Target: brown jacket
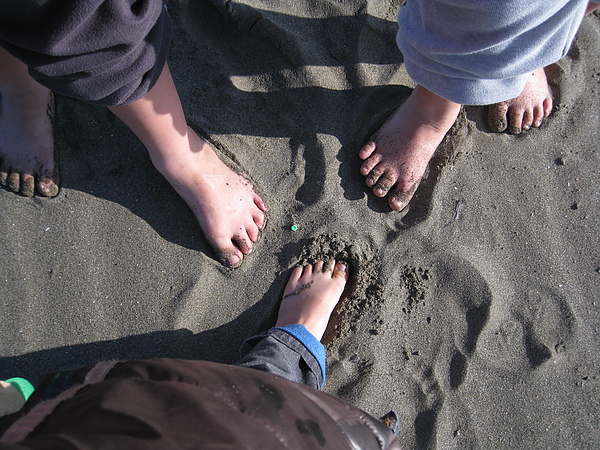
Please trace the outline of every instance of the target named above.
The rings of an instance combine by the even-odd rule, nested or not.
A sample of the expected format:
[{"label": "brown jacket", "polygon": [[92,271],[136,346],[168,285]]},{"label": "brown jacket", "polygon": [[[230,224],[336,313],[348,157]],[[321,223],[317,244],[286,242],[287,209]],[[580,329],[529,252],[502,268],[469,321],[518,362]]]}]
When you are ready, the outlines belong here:
[{"label": "brown jacket", "polygon": [[207,362],[166,359],[101,363],[91,368],[77,372],[69,383],[70,387],[51,399],[42,399],[53,391],[52,380],[44,382],[21,411],[0,421],[0,448],[61,449],[212,449],[219,448],[242,449],[396,449],[400,448],[391,431],[381,423],[361,410],[338,398],[277,376],[256,370]]}]

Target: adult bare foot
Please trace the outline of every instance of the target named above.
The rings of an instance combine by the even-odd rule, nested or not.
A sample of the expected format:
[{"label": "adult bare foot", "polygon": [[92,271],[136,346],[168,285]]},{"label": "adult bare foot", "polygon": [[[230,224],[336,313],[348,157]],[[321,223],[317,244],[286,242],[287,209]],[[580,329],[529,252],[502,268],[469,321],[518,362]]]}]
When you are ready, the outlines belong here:
[{"label": "adult bare foot", "polygon": [[540,68],[533,72],[530,77],[521,94],[516,98],[489,106],[488,119],[491,130],[495,132],[502,132],[507,129],[512,134],[519,134],[523,131],[527,131],[532,127],[540,127],[544,118],[549,116],[552,110],[553,105],[553,101],[548,84],[544,68]]},{"label": "adult bare foot", "polygon": [[267,209],[263,200],[254,190],[253,186],[248,180],[225,165],[207,142],[202,139],[192,130],[188,128],[190,150],[178,153],[172,152],[167,160],[154,161],[157,168],[165,177],[193,211],[206,237],[222,263],[233,268],[237,267],[242,263],[244,255],[250,254],[264,224],[264,214]]},{"label": "adult bare foot", "polygon": [[379,197],[388,196],[388,204],[394,210],[400,210],[407,206],[418,186],[429,161],[440,143],[457,118],[461,105],[445,99],[418,85],[409,98],[395,111],[374,136],[359,152],[359,157],[365,161],[360,168],[361,174],[367,177],[366,184],[373,189],[374,194]]},{"label": "adult bare foot", "polygon": [[59,189],[59,179],[54,160],[54,144],[51,117],[53,109],[53,98],[50,91],[33,80],[29,75],[25,65],[0,48],[0,93],[0,184],[26,196],[33,196],[37,190],[38,194],[48,197],[57,196]]},{"label": "adult bare foot", "polygon": [[282,327],[287,325],[300,324],[306,327],[309,332],[319,340],[322,338],[332,313],[340,299],[349,276],[346,263],[331,261],[319,261],[313,265],[294,268],[284,291],[275,327]]}]

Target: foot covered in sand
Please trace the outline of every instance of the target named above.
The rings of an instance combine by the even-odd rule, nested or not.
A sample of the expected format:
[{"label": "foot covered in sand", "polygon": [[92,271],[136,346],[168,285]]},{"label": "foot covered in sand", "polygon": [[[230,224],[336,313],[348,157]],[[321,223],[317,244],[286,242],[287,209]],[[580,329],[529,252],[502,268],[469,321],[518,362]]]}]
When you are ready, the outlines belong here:
[{"label": "foot covered in sand", "polygon": [[319,340],[323,337],[331,315],[340,299],[349,276],[346,263],[331,261],[319,261],[315,264],[294,268],[285,289],[275,327],[297,324],[302,325]]},{"label": "foot covered in sand", "polygon": [[251,182],[224,164],[209,144],[198,136],[194,131],[188,128],[189,151],[171,153],[169,157],[155,164],[161,172],[193,211],[207,239],[216,253],[218,258],[224,265],[235,268],[241,264],[245,255],[250,254],[264,224],[267,207],[262,199],[255,191]]},{"label": "foot covered in sand", "polygon": [[548,84],[544,68],[540,68],[532,73],[521,94],[516,98],[489,106],[488,119],[491,130],[495,132],[502,132],[508,129],[509,133],[514,134],[519,134],[523,131],[526,131],[533,127],[540,127],[544,118],[549,116],[553,107],[553,101]]},{"label": "foot covered in sand", "polygon": [[392,210],[401,210],[407,206],[417,188],[430,160],[438,146],[457,118],[461,105],[449,101],[418,85],[411,95],[390,117],[367,144],[360,150],[359,157],[365,161],[362,165],[360,171],[366,177],[366,184],[373,189],[374,194],[379,197],[388,197],[388,203]]},{"label": "foot covered in sand", "polygon": [[31,85],[29,89],[14,93],[3,91],[0,100],[0,184],[7,187],[14,192],[30,197],[35,195],[36,191],[40,195],[46,197],[55,197],[59,191],[59,179],[54,159],[54,145],[52,125],[53,97],[50,91],[31,80]]}]

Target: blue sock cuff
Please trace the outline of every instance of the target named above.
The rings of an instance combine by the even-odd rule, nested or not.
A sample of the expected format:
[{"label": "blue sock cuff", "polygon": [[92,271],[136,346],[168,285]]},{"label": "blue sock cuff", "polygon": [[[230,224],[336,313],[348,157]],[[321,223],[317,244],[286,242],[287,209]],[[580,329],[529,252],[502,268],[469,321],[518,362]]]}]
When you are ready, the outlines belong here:
[{"label": "blue sock cuff", "polygon": [[300,324],[295,324],[282,327],[277,327],[273,329],[283,330],[295,338],[306,347],[306,348],[314,357],[317,361],[320,367],[322,376],[322,386],[325,382],[326,376],[326,356],[325,349],[321,342],[302,325]]}]

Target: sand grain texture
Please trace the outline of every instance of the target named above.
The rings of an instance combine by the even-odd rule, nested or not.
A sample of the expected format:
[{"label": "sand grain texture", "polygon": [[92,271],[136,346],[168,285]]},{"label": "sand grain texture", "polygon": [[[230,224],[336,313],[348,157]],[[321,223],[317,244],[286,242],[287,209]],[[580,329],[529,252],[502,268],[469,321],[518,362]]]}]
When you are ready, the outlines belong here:
[{"label": "sand grain texture", "polygon": [[487,132],[482,108],[466,108],[407,214],[393,213],[364,186],[357,150],[412,90],[394,41],[399,1],[191,1],[170,3],[175,30],[169,62],[190,124],[206,135],[253,180],[269,205],[268,222],[255,253],[233,272],[217,264],[186,205],[155,170],[139,141],[109,111],[63,98],[57,99],[56,138],[63,186],[57,199],[28,199],[0,190],[0,334],[0,379],[18,375],[35,381],[41,374],[110,359],[161,357],[199,358],[234,364],[241,340],[271,325],[289,272],[295,264],[331,256],[349,260],[354,277],[335,329],[330,330],[328,390],[377,416],[395,407],[401,416],[400,436],[405,448],[598,448],[600,413],[599,371],[600,195],[598,143],[600,139],[600,18],[586,17],[569,56],[552,69],[557,108],[542,128],[517,137]]}]

